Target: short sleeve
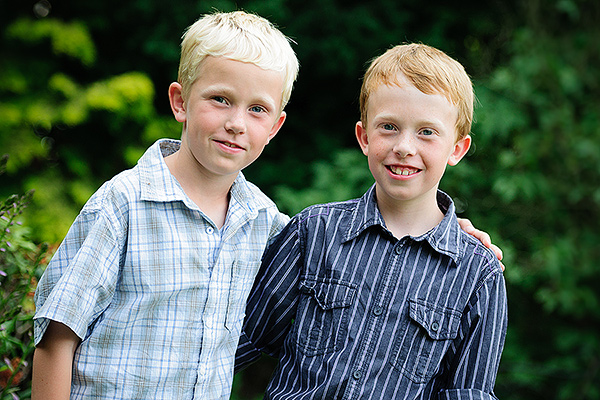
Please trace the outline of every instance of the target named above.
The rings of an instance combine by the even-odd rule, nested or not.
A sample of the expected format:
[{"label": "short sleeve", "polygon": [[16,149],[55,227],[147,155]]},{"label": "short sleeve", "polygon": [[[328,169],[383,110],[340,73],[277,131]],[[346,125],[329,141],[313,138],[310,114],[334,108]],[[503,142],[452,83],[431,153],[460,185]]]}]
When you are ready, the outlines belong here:
[{"label": "short sleeve", "polygon": [[114,222],[101,210],[88,211],[84,210],[74,222],[39,282],[34,298],[37,310],[34,319],[34,329],[35,345],[39,343],[43,336],[50,320],[63,323],[76,333],[82,340],[86,338],[89,327],[108,305],[113,297],[117,281],[124,239],[118,232]]}]

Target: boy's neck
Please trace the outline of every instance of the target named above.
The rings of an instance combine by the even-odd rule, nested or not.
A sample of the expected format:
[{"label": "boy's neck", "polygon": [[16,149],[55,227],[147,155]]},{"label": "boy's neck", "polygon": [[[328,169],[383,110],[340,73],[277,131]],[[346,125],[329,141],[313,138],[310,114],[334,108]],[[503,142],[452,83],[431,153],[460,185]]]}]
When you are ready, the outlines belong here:
[{"label": "boy's neck", "polygon": [[423,199],[418,199],[403,201],[392,201],[377,198],[377,204],[387,229],[397,238],[400,239],[406,236],[411,236],[415,237],[423,235],[432,229],[442,221],[444,214],[440,209],[437,203],[437,189],[433,193]]},{"label": "boy's neck", "polygon": [[181,151],[178,151],[164,158],[167,166],[186,194],[215,225],[220,229],[224,224],[226,219],[229,203],[229,193],[236,176],[215,178],[201,173],[196,168],[191,168],[183,161]]}]

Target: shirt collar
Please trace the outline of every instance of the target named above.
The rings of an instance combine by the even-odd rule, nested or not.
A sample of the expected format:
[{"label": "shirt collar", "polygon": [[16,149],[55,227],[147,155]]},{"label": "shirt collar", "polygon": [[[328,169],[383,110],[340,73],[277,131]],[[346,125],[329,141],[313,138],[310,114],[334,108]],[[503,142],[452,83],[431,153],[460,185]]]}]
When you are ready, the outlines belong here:
[{"label": "shirt collar", "polygon": [[450,196],[438,189],[437,196],[438,206],[445,215],[441,222],[428,232],[414,240],[426,240],[435,250],[452,258],[457,264],[461,257],[461,233],[456,214],[454,204]]},{"label": "shirt collar", "polygon": [[[450,256],[457,264],[460,258],[460,227],[457,220],[454,203],[448,195],[438,189],[437,196],[437,201],[440,208],[445,215],[441,222],[428,232],[418,237],[411,237],[416,241],[427,241],[435,251]],[[358,199],[348,226],[347,232],[343,240],[348,241],[354,239],[367,229],[374,226],[379,226],[391,239],[393,236],[385,227],[385,223],[377,206],[375,194],[375,185],[373,185],[362,197]]]},{"label": "shirt collar", "polygon": [[242,172],[239,173],[230,190],[230,202],[235,202],[249,214],[249,218],[255,218],[258,214],[258,210],[266,208],[273,204],[269,201],[265,201],[267,196],[258,196],[253,187],[245,178]]},{"label": "shirt collar", "polygon": [[348,230],[343,240],[348,241],[354,239],[367,229],[373,226],[380,226],[385,229],[385,224],[378,208],[375,197],[375,185],[373,185],[361,198],[357,199],[357,203],[352,213],[351,219],[348,225]]},{"label": "shirt collar", "polygon": [[[160,139],[149,148],[140,159],[138,163],[141,187],[141,200],[161,202],[182,201],[191,209],[198,208],[187,196],[177,181],[170,172],[164,160],[165,157],[178,151],[182,141],[170,139]],[[249,182],[240,171],[231,188],[231,200],[236,203],[252,217],[257,215],[259,210],[273,206],[272,202]]]},{"label": "shirt collar", "polygon": [[163,202],[178,201],[185,201],[187,197],[176,180],[171,174],[164,160],[165,157],[176,152],[180,148],[181,142],[177,140],[166,139],[162,139],[155,142],[144,154],[138,162],[138,168],[140,177],[141,193],[141,199],[147,201]]}]

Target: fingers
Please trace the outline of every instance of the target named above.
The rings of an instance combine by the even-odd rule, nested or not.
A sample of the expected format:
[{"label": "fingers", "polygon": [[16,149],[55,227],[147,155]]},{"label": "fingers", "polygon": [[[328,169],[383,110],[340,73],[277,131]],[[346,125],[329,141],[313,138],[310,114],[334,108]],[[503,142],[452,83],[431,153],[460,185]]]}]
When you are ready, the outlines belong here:
[{"label": "fingers", "polygon": [[499,261],[503,259],[503,253],[501,249],[497,246],[493,244],[492,243],[489,247],[495,254]]},{"label": "fingers", "polygon": [[470,220],[465,218],[457,218],[459,224],[464,231],[470,234],[475,230],[475,228]]},{"label": "fingers", "polygon": [[489,248],[495,252],[495,248],[497,248],[497,246],[493,245],[491,239],[490,235],[485,232],[475,229],[476,233],[473,233],[473,237],[474,236],[480,240],[487,248]]}]

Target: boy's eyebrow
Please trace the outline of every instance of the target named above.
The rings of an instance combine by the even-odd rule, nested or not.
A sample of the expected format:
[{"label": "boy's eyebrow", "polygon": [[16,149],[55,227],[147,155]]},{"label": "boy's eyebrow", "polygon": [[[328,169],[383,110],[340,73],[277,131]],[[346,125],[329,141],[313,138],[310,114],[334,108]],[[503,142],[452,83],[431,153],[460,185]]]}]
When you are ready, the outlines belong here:
[{"label": "boy's eyebrow", "polygon": [[[234,96],[233,95],[234,90],[229,87],[225,85],[213,85],[205,88],[202,92],[205,95],[222,94],[228,97]],[[253,98],[252,102],[255,102],[273,109],[276,109],[277,107],[276,101],[269,96],[264,96],[257,94],[253,94]]]},{"label": "boy's eyebrow", "polygon": [[224,85],[210,85],[212,86],[208,86],[204,87],[201,91],[201,94],[206,95],[210,95],[218,93],[226,94],[230,94],[233,90],[230,88]]},{"label": "boy's eyebrow", "polygon": [[[439,119],[433,118],[424,118],[417,121],[416,125],[426,125],[439,127],[443,127],[444,125]],[[373,121],[378,122],[376,121],[382,120],[387,121],[391,121],[395,122],[400,120],[395,114],[391,113],[381,114],[374,116]]]}]

